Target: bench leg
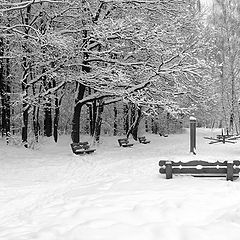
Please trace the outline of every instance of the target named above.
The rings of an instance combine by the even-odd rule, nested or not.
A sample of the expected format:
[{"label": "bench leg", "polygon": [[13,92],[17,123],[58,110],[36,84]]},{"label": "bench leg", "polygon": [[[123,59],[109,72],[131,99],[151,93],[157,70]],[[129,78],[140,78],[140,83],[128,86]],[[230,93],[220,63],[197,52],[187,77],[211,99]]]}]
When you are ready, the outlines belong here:
[{"label": "bench leg", "polygon": [[233,163],[232,162],[228,162],[227,165],[227,179],[225,180],[229,181],[227,180],[233,181]]},{"label": "bench leg", "polygon": [[170,161],[165,163],[166,169],[166,179],[171,179],[172,177],[172,164]]}]

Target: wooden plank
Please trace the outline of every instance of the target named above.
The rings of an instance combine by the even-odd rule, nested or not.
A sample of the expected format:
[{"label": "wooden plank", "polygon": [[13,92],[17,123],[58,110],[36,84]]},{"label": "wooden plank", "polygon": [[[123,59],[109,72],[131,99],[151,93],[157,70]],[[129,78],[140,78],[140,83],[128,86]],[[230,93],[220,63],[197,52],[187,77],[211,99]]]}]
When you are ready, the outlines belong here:
[{"label": "wooden plank", "polygon": [[[200,169],[192,168],[176,168],[172,167],[172,173],[175,174],[227,174],[227,168],[218,168],[220,169],[214,168],[204,168]],[[160,168],[160,173],[166,173],[166,168]],[[236,169],[233,168],[233,173],[235,174],[239,173],[239,169],[238,168]]]},{"label": "wooden plank", "polygon": [[210,162],[199,160],[192,160],[194,161],[184,162],[181,161],[177,162],[172,162],[172,165],[175,166],[199,166],[197,165],[204,166],[227,166],[227,161],[222,162],[218,161],[214,162]]},{"label": "wooden plank", "polygon": [[[191,174],[191,176],[196,177],[204,177],[202,178],[207,177],[211,178],[216,177],[222,177],[226,178],[226,174]],[[234,174],[233,177],[233,179],[235,179],[239,177],[239,174]]]},{"label": "wooden plank", "polygon": [[227,169],[225,168],[218,168],[220,169],[214,168],[204,168],[200,169],[192,168],[181,168],[183,169],[178,168],[173,168],[172,170],[174,175],[175,174],[219,174],[219,173],[223,174],[227,174]]},{"label": "wooden plank", "polygon": [[[184,162],[180,161],[176,162],[172,161],[172,166],[203,166],[217,166],[221,167],[223,166],[227,166],[227,161],[222,161],[210,162],[199,160],[193,160],[195,161]],[[160,160],[159,162],[159,166],[165,166],[167,160]],[[240,166],[240,161],[238,160],[234,160],[232,161],[234,166]]]},{"label": "wooden plank", "polygon": [[84,142],[80,142],[77,144],[82,145],[86,145],[90,144],[86,141]]},{"label": "wooden plank", "polygon": [[92,153],[97,149],[89,149],[84,151],[87,153],[88,154]]},{"label": "wooden plank", "polygon": [[81,150],[79,149],[77,150],[73,153],[78,154],[82,154],[87,153],[88,154],[93,152],[97,149],[95,149]]},{"label": "wooden plank", "polygon": [[[186,176],[190,175],[188,176],[199,177],[225,177],[226,179],[227,174],[225,173],[179,173],[174,175],[182,175]],[[166,174],[166,169],[159,169],[159,172],[162,174]],[[239,174],[238,173],[234,173],[233,175],[233,179],[235,179],[239,177]]]},{"label": "wooden plank", "polygon": [[[209,162],[200,160],[192,160],[194,161],[184,162],[180,161],[176,162],[172,161],[172,166],[199,166],[197,165],[204,166],[227,166],[227,161],[220,162],[220,161],[213,162]],[[159,161],[159,166],[164,166],[166,162],[166,160],[163,160]]]},{"label": "wooden plank", "polygon": [[84,154],[85,152],[85,150],[81,149],[83,150],[78,149],[73,152],[76,154]]},{"label": "wooden plank", "polygon": [[130,147],[134,145],[135,144],[122,144],[122,147]]},{"label": "wooden plank", "polygon": [[[227,161],[222,161],[210,162],[199,160],[193,160],[195,161],[184,162],[180,161],[176,162],[172,161],[172,166],[199,166],[197,165],[204,166],[227,166]],[[160,160],[159,162],[159,166],[163,166],[165,165],[167,160]],[[240,166],[240,161],[238,160],[233,160],[233,165],[238,166]]]}]

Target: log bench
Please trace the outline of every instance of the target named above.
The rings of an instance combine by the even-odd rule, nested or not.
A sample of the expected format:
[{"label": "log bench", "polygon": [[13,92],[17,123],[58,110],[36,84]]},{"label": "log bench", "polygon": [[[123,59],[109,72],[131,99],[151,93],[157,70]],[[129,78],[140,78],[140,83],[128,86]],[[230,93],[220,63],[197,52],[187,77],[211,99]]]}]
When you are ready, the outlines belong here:
[{"label": "log bench", "polygon": [[152,141],[146,140],[146,138],[147,137],[143,136],[138,138],[140,143],[145,144],[147,144],[151,142]]},{"label": "log bench", "polygon": [[130,144],[128,138],[121,138],[123,139],[118,139],[119,146],[122,147],[132,147],[133,145],[131,142]]},{"label": "log bench", "polygon": [[177,162],[165,160],[162,160],[158,162],[160,167],[159,172],[162,174],[166,174],[166,178],[168,179],[172,178],[173,173],[174,174],[178,175],[190,175],[196,177],[226,177],[226,180],[231,180],[235,179],[239,177],[240,166],[240,162],[239,160],[229,161],[224,161],[222,162],[218,161],[210,163],[210,162],[198,160],[186,162],[180,162],[182,161]]},{"label": "log bench", "polygon": [[72,149],[73,153],[78,155],[81,154],[86,154],[84,153],[88,154],[92,153],[97,149],[90,149],[90,146],[88,142],[80,142],[78,143],[72,143],[70,144]]}]

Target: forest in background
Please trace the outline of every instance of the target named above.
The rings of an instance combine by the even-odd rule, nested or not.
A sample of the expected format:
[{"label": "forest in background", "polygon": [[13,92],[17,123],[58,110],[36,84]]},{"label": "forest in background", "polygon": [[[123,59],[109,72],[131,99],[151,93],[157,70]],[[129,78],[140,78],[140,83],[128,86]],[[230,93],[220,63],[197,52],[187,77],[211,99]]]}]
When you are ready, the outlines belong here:
[{"label": "forest in background", "polygon": [[240,119],[239,104],[239,71],[240,3],[236,0],[214,0],[212,8],[206,11],[199,0],[42,0],[10,1],[0,0],[0,118],[0,127],[3,138],[14,138],[18,144],[28,147],[34,146],[41,136],[52,137],[57,142],[59,134],[71,134],[72,142],[79,143],[82,134],[88,134],[93,137],[94,142],[98,143],[101,135],[132,135],[135,140],[143,129],[152,133],[168,133],[175,132],[182,128],[190,115],[197,116],[199,127],[220,127],[239,134]]}]

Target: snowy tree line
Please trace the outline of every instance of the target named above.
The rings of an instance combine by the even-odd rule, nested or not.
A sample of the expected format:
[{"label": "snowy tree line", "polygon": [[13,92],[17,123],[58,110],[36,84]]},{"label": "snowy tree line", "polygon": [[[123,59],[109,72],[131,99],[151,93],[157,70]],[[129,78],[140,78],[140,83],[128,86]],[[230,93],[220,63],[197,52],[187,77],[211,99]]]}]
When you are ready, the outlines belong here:
[{"label": "snowy tree line", "polygon": [[[165,129],[170,122],[177,127],[183,116],[193,113],[202,117],[201,121],[214,118],[208,115],[210,107],[215,113],[216,121],[220,119],[218,109],[220,96],[227,101],[217,81],[227,85],[229,75],[220,78],[219,66],[225,61],[224,73],[231,68],[228,60],[230,52],[237,55],[236,49],[226,51],[231,43],[238,44],[229,36],[229,41],[221,45],[225,38],[223,34],[224,28],[218,27],[221,23],[217,17],[222,19],[218,10],[211,20],[203,21],[200,1],[184,0],[89,0],[40,0],[10,1],[0,0],[0,55],[1,125],[2,135],[21,134],[21,143],[28,148],[31,135],[37,143],[40,135],[51,136],[57,141],[59,132],[71,133],[72,142],[80,142],[80,133],[89,133],[98,143],[101,133],[131,135],[137,140],[139,124],[144,119],[144,124],[147,130],[154,132],[164,131],[161,127],[162,122]],[[236,106],[237,83],[235,84],[231,109],[222,101],[222,106],[235,114]],[[216,0],[218,6],[226,4],[233,1]],[[225,111],[226,120],[230,113]],[[219,55],[222,46],[223,55]],[[234,83],[233,77],[229,86]],[[234,57],[231,62],[237,61]],[[234,75],[235,69],[230,74]]]}]

